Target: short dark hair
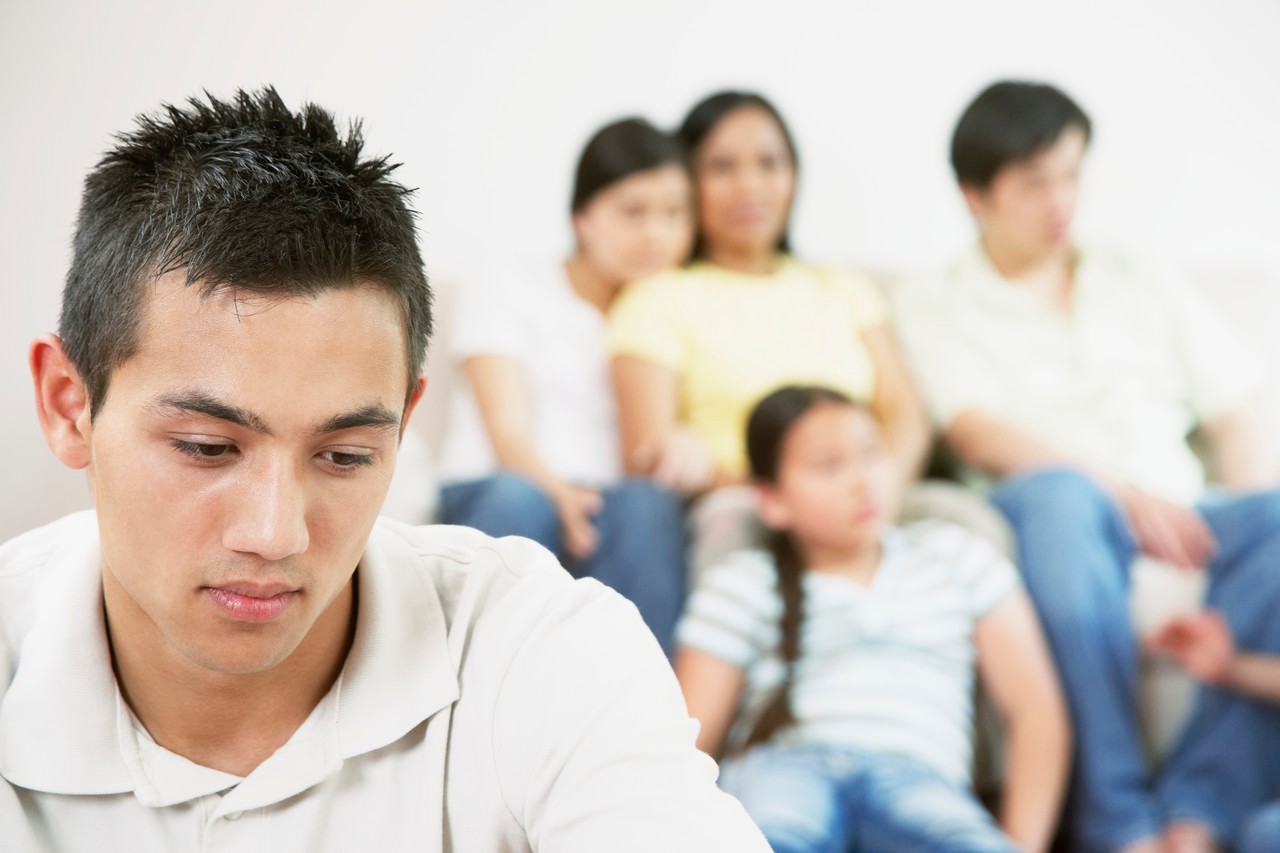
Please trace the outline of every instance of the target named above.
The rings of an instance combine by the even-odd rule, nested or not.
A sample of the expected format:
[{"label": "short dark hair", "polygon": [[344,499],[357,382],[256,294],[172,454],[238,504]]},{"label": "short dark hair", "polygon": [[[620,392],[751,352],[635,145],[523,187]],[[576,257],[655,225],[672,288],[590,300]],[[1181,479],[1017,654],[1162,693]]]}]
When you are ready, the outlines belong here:
[{"label": "short dark hair", "polygon": [[[677,133],[690,153],[694,154],[703,140],[725,116],[739,109],[750,107],[761,109],[774,120],[782,134],[794,169],[799,170],[798,152],[790,129],[775,106],[761,94],[747,91],[721,91],[703,99],[690,109]],[[705,253],[704,239],[699,227],[692,255],[696,258],[703,257]],[[789,230],[784,230],[776,247],[779,251],[790,252]]]},{"label": "short dark hair", "polygon": [[678,139],[657,129],[649,122],[641,118],[627,118],[610,123],[595,133],[584,147],[577,164],[570,211],[577,213],[584,209],[598,193],[615,183],[632,175],[668,165],[676,165],[687,169],[687,161],[684,147]]},{"label": "short dark hair", "polygon": [[952,136],[950,158],[958,183],[985,190],[998,172],[1007,165],[1023,161],[1053,144],[1070,126],[1082,130],[1087,142],[1091,136],[1091,123],[1085,112],[1065,93],[1050,84],[1018,81],[1001,81],[988,86],[965,109],[958,121]]},{"label": "short dark hair", "polygon": [[253,93],[238,90],[231,100],[189,98],[185,108],[164,104],[158,114],[139,116],[134,130],[121,134],[86,179],[63,298],[59,332],[68,356],[86,384],[93,417],[104,403],[112,371],[137,351],[147,283],[172,271],[185,270],[187,286],[197,285],[205,296],[225,287],[267,295],[313,295],[328,289],[370,283],[397,297],[405,318],[410,389],[421,370],[432,325],[431,297],[417,243],[413,212],[405,203],[410,191],[387,178],[397,166],[384,158],[362,159],[361,122],[353,120],[345,136],[339,133],[333,115],[312,103],[293,113],[270,86]]}]

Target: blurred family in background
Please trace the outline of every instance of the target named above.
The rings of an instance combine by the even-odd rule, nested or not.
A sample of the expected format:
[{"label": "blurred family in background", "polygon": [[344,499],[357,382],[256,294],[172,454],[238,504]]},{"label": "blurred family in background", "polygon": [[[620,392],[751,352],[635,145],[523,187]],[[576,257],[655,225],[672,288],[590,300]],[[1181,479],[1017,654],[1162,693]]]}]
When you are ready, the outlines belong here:
[{"label": "blurred family in background", "polygon": [[[1071,227],[1093,126],[1084,110],[1055,86],[1004,80],[980,92],[956,121],[950,161],[979,238],[943,276],[892,284],[810,262],[792,253],[790,220],[802,154],[778,107],[758,93],[725,91],[699,101],[672,135],[639,118],[613,122],[589,140],[579,159],[570,212],[576,248],[561,264],[503,270],[459,287],[448,325],[449,352],[467,381],[454,393],[441,458],[440,521],[536,539],[577,575],[596,578],[631,599],[674,666],[691,713],[702,724],[698,745],[722,762],[721,786],[740,799],[776,851],[931,850],[1280,851],[1280,457],[1259,408],[1265,372],[1200,290],[1121,255],[1076,244]],[[1199,682],[1192,711],[1167,756],[1148,756],[1139,711],[1141,661],[1152,654],[1171,660]],[[1140,637],[1130,614],[1133,565],[1143,559],[1204,575],[1204,605]],[[974,785],[975,695],[1002,721],[1003,761],[993,790]]]}]

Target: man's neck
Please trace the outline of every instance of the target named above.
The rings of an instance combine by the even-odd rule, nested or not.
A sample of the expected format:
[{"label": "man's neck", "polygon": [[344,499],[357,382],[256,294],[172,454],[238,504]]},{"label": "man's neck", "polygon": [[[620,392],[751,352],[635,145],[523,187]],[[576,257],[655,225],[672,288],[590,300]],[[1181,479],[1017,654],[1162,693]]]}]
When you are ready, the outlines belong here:
[{"label": "man's neck", "polygon": [[107,608],[108,631],[117,680],[126,701],[155,743],[200,765],[244,777],[289,740],[331,688],[343,668],[354,635],[356,606],[354,578],[312,627],[306,638],[288,658],[265,672],[229,673],[202,668],[176,651],[160,637],[148,637],[146,631],[122,630],[119,623],[135,623],[132,612],[114,614]]},{"label": "man's neck", "polygon": [[1059,251],[1030,255],[1018,253],[984,237],[981,242],[982,250],[994,268],[1003,278],[1022,287],[1063,314],[1071,314],[1076,257],[1076,249],[1068,246]]}]

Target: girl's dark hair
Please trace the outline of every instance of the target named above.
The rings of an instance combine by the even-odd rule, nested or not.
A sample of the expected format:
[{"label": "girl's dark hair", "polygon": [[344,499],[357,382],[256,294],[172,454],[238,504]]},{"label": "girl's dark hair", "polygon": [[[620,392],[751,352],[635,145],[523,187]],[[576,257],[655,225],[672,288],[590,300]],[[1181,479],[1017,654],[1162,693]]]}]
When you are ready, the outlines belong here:
[{"label": "girl's dark hair", "polygon": [[[791,694],[797,662],[800,658],[801,630],[804,619],[803,562],[791,536],[784,531],[776,530],[769,533],[767,543],[776,568],[778,593],[784,605],[780,623],[780,655],[785,666],[784,679],[774,695],[759,715],[745,745],[750,746],[767,740],[780,730],[795,723],[791,705]],[[786,436],[801,417],[819,405],[843,405],[858,407],[849,397],[832,389],[814,386],[786,386],[772,392],[757,403],[748,419],[746,444],[751,475],[757,481],[769,483],[776,482]]]},{"label": "girl's dark hair", "polygon": [[[691,109],[676,133],[692,157],[703,140],[725,116],[741,108],[752,107],[765,111],[776,123],[783,137],[794,169],[799,170],[799,159],[794,139],[786,123],[774,105],[759,93],[739,91],[723,91],[704,98]],[[705,257],[705,241],[700,227],[692,254],[695,259]],[[782,252],[790,252],[789,228],[779,238],[776,248]]]},{"label": "girl's dark hair", "polygon": [[578,160],[571,203],[571,212],[576,213],[584,209],[597,194],[614,183],[632,175],[668,165],[677,165],[687,168],[685,149],[678,139],[657,129],[646,120],[639,118],[626,118],[612,123],[602,128],[588,141]]},{"label": "girl's dark hair", "polygon": [[1049,84],[1017,81],[1000,81],[984,89],[963,112],[953,132],[950,157],[957,180],[961,185],[985,189],[1004,166],[1025,160],[1055,143],[1069,127],[1078,127],[1088,142],[1091,135],[1091,121],[1080,106],[1062,91]]}]

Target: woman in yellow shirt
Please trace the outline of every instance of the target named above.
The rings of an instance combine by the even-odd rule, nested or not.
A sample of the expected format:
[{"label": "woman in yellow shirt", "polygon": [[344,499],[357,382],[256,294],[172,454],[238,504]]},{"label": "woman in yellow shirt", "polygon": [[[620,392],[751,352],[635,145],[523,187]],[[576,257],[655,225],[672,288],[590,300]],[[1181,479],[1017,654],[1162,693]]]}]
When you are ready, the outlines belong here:
[{"label": "woman in yellow shirt", "polygon": [[629,474],[648,476],[689,496],[746,481],[744,430],[748,412],[759,399],[783,384],[832,386],[865,403],[882,425],[903,486],[917,477],[929,438],[926,422],[889,327],[886,303],[874,286],[863,277],[801,263],[790,255],[788,226],[796,188],[797,158],[793,140],[777,110],[758,93],[724,92],[707,97],[690,111],[679,132],[690,152],[697,193],[699,228],[692,264],[631,286],[611,308],[609,336],[624,465]]}]

